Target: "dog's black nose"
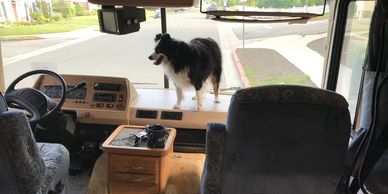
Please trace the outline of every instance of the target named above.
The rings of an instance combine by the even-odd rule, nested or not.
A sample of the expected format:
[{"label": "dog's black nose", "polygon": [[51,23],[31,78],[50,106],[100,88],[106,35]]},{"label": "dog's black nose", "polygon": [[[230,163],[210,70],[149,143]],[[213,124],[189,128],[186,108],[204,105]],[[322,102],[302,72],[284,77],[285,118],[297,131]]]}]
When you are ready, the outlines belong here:
[{"label": "dog's black nose", "polygon": [[153,58],[151,54],[148,58],[150,60],[154,59]]}]

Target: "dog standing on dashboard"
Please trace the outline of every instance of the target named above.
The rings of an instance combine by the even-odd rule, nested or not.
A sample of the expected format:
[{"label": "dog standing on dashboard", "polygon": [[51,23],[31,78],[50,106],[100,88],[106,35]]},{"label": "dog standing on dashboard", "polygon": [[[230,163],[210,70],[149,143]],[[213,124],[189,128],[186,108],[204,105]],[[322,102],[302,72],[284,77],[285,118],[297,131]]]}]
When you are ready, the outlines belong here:
[{"label": "dog standing on dashboard", "polygon": [[185,88],[194,87],[196,91],[196,96],[192,98],[197,100],[197,110],[202,109],[203,103],[203,96],[206,91],[205,83],[208,80],[212,83],[215,97],[214,102],[219,103],[218,93],[219,91],[219,86],[222,70],[222,62],[221,51],[217,43],[212,38],[195,38],[188,43],[171,38],[169,34],[157,34],[155,38],[155,43],[156,43],[154,51],[148,58],[154,61],[155,65],[161,65],[165,73],[174,84],[176,88],[177,100],[176,104],[174,106],[175,109],[179,109],[184,96],[183,95],[183,89]]}]

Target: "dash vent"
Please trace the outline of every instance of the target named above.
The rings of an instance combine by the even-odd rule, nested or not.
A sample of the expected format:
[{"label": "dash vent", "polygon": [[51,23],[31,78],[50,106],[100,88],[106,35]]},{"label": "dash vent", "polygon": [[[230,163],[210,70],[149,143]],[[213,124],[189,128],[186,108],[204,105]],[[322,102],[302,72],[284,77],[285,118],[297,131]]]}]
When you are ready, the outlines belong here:
[{"label": "dash vent", "polygon": [[158,118],[157,117],[158,112],[157,111],[143,110],[137,110],[136,113],[136,118],[154,119]]},{"label": "dash vent", "polygon": [[184,113],[180,112],[174,112],[162,111],[161,115],[161,119],[166,120],[182,120],[182,114]]}]

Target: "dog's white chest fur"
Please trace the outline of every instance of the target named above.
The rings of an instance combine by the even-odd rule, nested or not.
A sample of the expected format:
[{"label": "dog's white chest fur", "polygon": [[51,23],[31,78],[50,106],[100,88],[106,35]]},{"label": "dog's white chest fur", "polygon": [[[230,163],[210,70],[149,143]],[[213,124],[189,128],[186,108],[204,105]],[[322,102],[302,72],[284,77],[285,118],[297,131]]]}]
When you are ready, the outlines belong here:
[{"label": "dog's white chest fur", "polygon": [[163,62],[162,65],[161,65],[164,71],[164,72],[175,85],[180,88],[187,88],[192,86],[190,82],[190,80],[188,76],[188,70],[186,69],[177,73],[174,72],[174,70],[171,65],[165,62]]}]

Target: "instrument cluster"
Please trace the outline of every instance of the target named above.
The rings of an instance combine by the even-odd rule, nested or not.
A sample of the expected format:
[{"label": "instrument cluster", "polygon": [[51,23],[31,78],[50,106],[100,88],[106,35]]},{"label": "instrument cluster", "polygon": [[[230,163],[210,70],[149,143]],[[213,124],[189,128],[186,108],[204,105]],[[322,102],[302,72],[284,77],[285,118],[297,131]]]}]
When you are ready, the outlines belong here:
[{"label": "instrument cluster", "polygon": [[[51,98],[60,98],[62,93],[62,91],[61,86],[55,85],[44,85],[43,88],[42,92],[46,95]],[[70,91],[66,94],[66,99],[72,99],[83,100],[86,98],[87,88],[85,87],[81,88],[78,88],[74,90]],[[75,87],[73,86],[67,86],[68,87],[67,90],[72,89]]]},{"label": "instrument cluster", "polygon": [[[67,84],[67,89],[66,100],[63,107],[68,108],[94,109],[113,110],[125,111],[127,107],[127,100],[129,96],[128,86],[130,82],[124,78],[93,76],[64,75],[63,75],[62,76]],[[48,76],[42,75],[36,84],[36,88],[38,89],[55,101],[57,101],[61,98],[62,90],[61,86],[54,80]]]}]

